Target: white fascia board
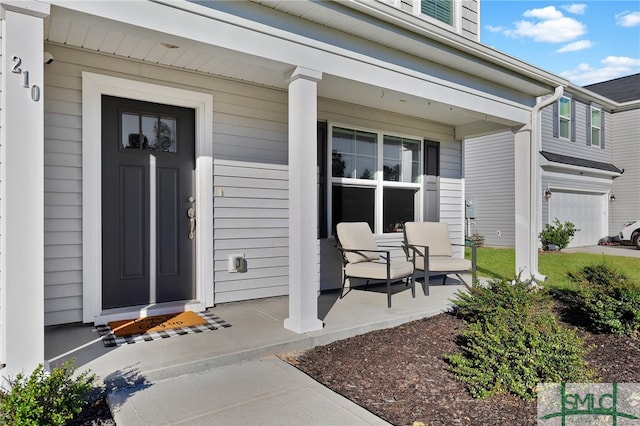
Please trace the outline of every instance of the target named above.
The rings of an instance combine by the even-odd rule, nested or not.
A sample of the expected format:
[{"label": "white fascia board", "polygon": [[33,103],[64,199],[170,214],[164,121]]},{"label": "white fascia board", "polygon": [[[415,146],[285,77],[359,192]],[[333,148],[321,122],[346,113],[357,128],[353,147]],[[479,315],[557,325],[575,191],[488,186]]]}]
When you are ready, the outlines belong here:
[{"label": "white fascia board", "polygon": [[[212,9],[187,2],[169,3],[142,1],[127,3],[127,7],[115,7],[109,2],[77,2],[55,1],[55,5],[112,20],[196,41],[245,54],[268,59],[295,67],[299,66],[378,87],[419,96],[468,110],[482,111],[489,115],[503,118],[518,123],[530,123],[530,108],[487,93],[421,73],[392,63],[383,61],[335,46]],[[216,26],[215,31],[210,27],[214,19]]]}]

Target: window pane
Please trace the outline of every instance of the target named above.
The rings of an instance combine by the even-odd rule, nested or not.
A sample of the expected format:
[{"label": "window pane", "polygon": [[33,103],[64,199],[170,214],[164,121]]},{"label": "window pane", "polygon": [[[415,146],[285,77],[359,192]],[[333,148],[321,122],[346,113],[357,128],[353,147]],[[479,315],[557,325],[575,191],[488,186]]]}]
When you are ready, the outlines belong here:
[{"label": "window pane", "polygon": [[601,122],[600,114],[600,110],[596,109],[592,109],[591,112],[591,125],[595,127],[600,127],[600,120]]},{"label": "window pane", "polygon": [[596,128],[592,128],[591,134],[592,134],[591,140],[591,144],[594,146],[600,146],[600,129]]},{"label": "window pane", "polygon": [[559,123],[560,123],[559,133],[560,137],[567,138],[569,138],[569,121],[561,118]]},{"label": "window pane", "polygon": [[559,115],[566,118],[570,117],[570,99],[564,97],[560,99],[559,104]]},{"label": "window pane", "polygon": [[122,136],[121,141],[123,148],[130,149],[140,149],[139,137],[140,133],[139,114],[133,114],[123,113],[121,117]]},{"label": "window pane", "polygon": [[341,153],[355,153],[355,143],[354,132],[350,130],[338,128],[333,128],[333,138],[332,142],[333,146],[333,151]]},{"label": "window pane", "polygon": [[337,224],[341,222],[367,222],[375,233],[375,188],[364,188],[350,187],[334,185],[332,189],[332,213],[333,233],[335,236],[335,229]]},{"label": "window pane", "polygon": [[152,150],[158,150],[157,132],[157,128],[158,118],[155,116],[143,116],[142,121],[143,149]]},{"label": "window pane", "polygon": [[420,141],[384,135],[384,159],[383,163],[384,169],[384,180],[389,181],[418,182],[420,167]]},{"label": "window pane", "polygon": [[374,179],[377,168],[377,135],[374,133],[365,132],[335,127],[337,128],[333,128],[332,138],[333,152],[332,161],[333,165],[332,170],[332,176],[337,177],[341,177],[365,179]]},{"label": "window pane", "polygon": [[160,125],[158,133],[158,145],[160,150],[166,152],[176,152],[176,119],[172,118],[165,117],[160,119],[159,123]]},{"label": "window pane", "polygon": [[385,188],[383,191],[383,220],[385,233],[396,232],[402,232],[405,221],[416,221],[416,198],[417,190],[409,189]]},{"label": "window pane", "polygon": [[360,157],[356,157],[356,173],[354,177],[361,179],[367,179],[372,180],[375,178],[376,166],[376,162],[375,158]]}]

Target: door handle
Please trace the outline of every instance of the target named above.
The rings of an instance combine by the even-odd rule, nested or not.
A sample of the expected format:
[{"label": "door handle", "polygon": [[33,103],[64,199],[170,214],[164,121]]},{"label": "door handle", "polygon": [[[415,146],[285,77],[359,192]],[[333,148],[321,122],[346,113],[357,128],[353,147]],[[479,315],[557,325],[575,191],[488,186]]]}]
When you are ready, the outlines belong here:
[{"label": "door handle", "polygon": [[187,209],[187,215],[189,219],[190,225],[189,233],[188,234],[188,238],[193,241],[195,234],[195,225],[196,227],[195,211],[193,207],[191,207]]}]

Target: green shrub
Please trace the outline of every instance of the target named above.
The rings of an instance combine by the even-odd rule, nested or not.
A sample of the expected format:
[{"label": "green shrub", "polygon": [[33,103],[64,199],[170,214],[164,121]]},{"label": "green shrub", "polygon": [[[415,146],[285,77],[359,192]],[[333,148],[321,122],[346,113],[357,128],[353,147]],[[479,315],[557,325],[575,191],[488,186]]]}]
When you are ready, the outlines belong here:
[{"label": "green shrub", "polygon": [[0,424],[28,426],[51,425],[61,425],[80,412],[88,400],[95,376],[86,371],[74,378],[75,369],[72,361],[67,361],[63,366],[53,369],[49,375],[40,364],[28,378],[22,373],[18,374],[14,380],[10,380],[10,392],[0,395]]},{"label": "green shrub", "polygon": [[555,246],[559,250],[566,248],[573,237],[578,230],[572,222],[568,221],[562,224],[557,217],[554,220],[554,224],[546,224],[539,235],[544,251],[551,249],[551,245]]},{"label": "green shrub", "polygon": [[568,274],[570,278],[579,285],[576,300],[581,310],[585,315],[594,331],[621,335],[638,336],[640,332],[640,285],[629,280],[623,275],[603,264],[587,266],[577,272]]},{"label": "green shrub", "polygon": [[461,353],[447,356],[451,371],[455,373],[456,377],[468,385],[471,395],[477,398],[484,398],[497,394],[512,394],[527,400],[535,399],[537,384],[547,382],[582,382],[592,380],[595,376],[593,371],[588,368],[584,358],[586,350],[583,340],[576,335],[575,331],[559,324],[551,309],[552,301],[547,293],[539,290],[530,282],[523,282],[518,279],[513,282],[502,280],[490,281],[486,287],[474,286],[469,293],[458,293],[456,303],[459,314],[468,322],[468,329],[461,334]]}]

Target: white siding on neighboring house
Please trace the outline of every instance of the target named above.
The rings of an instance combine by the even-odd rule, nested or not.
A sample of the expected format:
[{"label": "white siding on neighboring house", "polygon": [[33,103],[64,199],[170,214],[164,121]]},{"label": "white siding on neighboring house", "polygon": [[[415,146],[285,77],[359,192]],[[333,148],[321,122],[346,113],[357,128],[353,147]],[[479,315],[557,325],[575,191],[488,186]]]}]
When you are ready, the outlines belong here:
[{"label": "white siding on neighboring house", "polygon": [[464,142],[465,158],[465,198],[475,200],[476,218],[469,221],[469,235],[477,233],[485,237],[485,244],[489,246],[496,246],[513,247],[515,243],[515,178],[514,159],[515,154],[514,137],[512,132],[508,131],[499,134],[469,139]]},{"label": "white siding on neighboring house", "polygon": [[624,169],[624,174],[613,181],[613,188],[616,199],[612,206],[612,213],[610,217],[610,233],[613,235],[617,234],[624,223],[630,219],[640,220],[640,108],[628,111],[620,112],[613,114],[613,121],[615,142],[614,151],[614,162],[619,168]]}]

